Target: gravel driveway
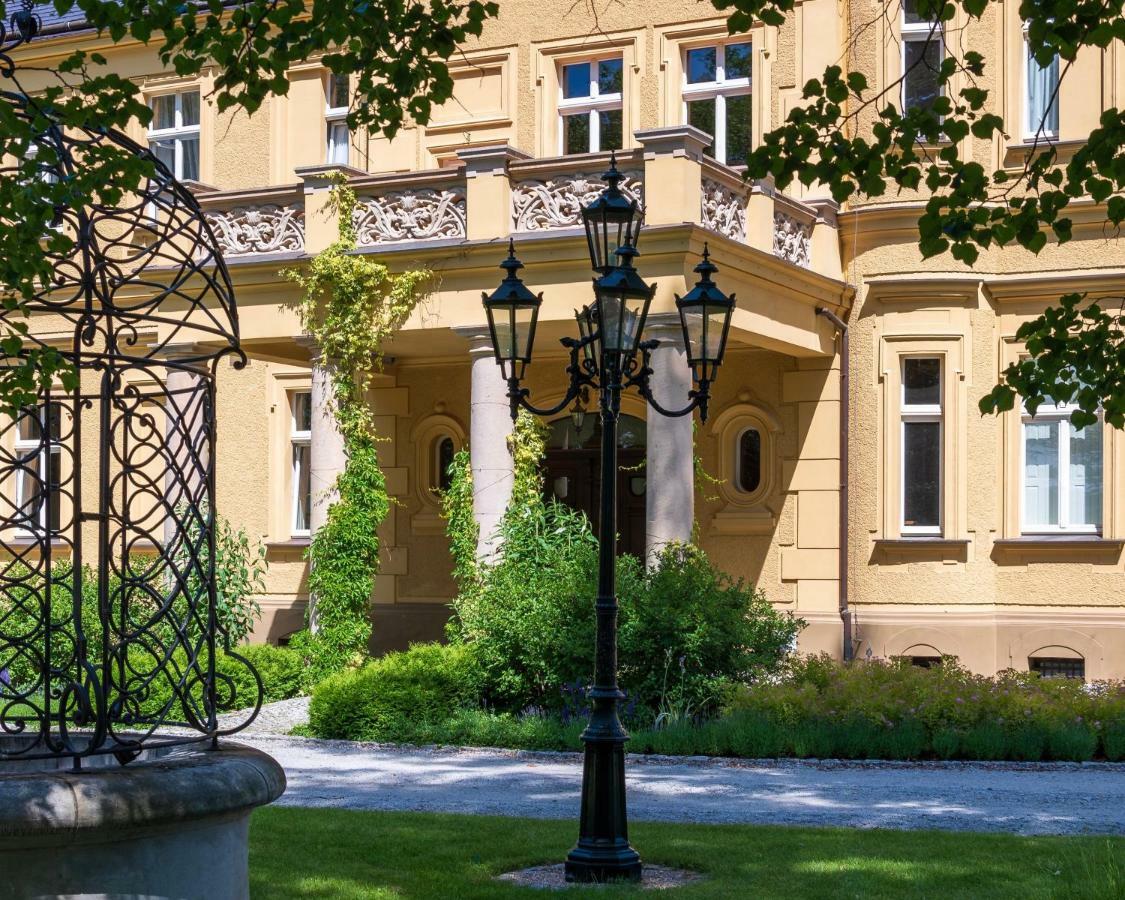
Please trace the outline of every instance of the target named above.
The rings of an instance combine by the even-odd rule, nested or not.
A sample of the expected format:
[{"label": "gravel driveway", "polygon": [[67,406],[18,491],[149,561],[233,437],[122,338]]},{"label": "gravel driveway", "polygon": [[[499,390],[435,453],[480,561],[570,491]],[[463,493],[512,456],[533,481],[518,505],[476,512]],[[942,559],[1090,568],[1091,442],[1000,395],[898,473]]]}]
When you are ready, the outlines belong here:
[{"label": "gravel driveway", "polygon": [[[926,828],[1045,834],[1088,833],[1125,834],[1125,766],[1110,764],[918,764],[777,761],[759,762],[630,757],[628,775],[630,814],[632,819],[713,823],[748,823],[910,829]],[[284,767],[290,784],[279,805],[380,810],[438,811],[550,818],[576,818],[582,765],[578,754],[541,754],[480,750],[394,749],[376,745],[291,738],[254,733],[237,737],[272,754]]]}]

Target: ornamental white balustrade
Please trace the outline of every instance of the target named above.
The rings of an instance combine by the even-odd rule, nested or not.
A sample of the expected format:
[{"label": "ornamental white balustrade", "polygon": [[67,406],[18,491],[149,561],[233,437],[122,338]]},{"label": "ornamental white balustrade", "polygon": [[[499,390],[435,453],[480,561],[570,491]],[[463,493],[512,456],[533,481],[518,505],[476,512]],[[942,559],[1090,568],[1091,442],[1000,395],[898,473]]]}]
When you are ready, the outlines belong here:
[{"label": "ornamental white balustrade", "polygon": [[[600,154],[596,156],[570,157],[524,161],[512,164],[509,170],[511,181],[511,229],[513,233],[547,231],[582,227],[581,208],[595,199],[606,186],[601,176],[608,168],[609,154]],[[617,157],[618,167],[624,177],[619,186],[623,194],[644,206],[644,162],[635,152],[621,152]]]},{"label": "ornamental white balustrade", "polygon": [[[354,217],[358,248],[370,252],[392,251],[414,243],[490,241],[509,235],[581,231],[581,207],[591,201],[604,186],[601,176],[609,165],[609,153],[534,159],[504,145],[468,149],[459,167],[375,176],[345,167],[316,166],[297,170],[304,184],[254,190],[221,191],[202,185],[192,185],[223,254],[234,263],[262,255],[298,257],[316,252],[336,237],[335,219],[325,203],[336,171],[341,171],[358,197]],[[779,193],[765,182],[747,183],[741,173],[702,155],[699,130],[683,127],[637,132],[641,148],[617,153],[617,164],[624,177],[621,190],[649,210],[649,224],[693,225],[737,243],[752,246],[797,267],[816,270],[833,248],[835,228],[834,205],[827,201],[804,202]],[[695,211],[676,197],[689,199],[696,190],[699,198]],[[683,162],[682,168],[660,168],[671,156]],[[816,256],[813,240],[826,242]],[[503,187],[480,189],[484,181]],[[664,218],[652,216],[660,206]]]},{"label": "ornamental white balustrade", "polygon": [[196,194],[218,245],[227,259],[266,254],[303,255],[305,248],[305,212],[303,198],[295,186],[247,191],[216,191],[198,187]]},{"label": "ornamental white balustrade", "polygon": [[453,170],[452,176],[446,171],[413,173],[404,175],[357,179],[351,185],[358,195],[354,218],[358,247],[368,247],[409,241],[462,240],[467,236],[467,202],[464,182],[457,170]]}]

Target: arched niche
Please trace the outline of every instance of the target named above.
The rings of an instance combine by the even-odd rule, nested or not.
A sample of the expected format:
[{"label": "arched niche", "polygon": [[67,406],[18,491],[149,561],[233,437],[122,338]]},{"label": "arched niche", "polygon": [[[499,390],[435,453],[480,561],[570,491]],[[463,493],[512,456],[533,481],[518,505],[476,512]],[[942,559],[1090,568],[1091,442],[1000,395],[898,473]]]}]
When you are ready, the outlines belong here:
[{"label": "arched niche", "polygon": [[420,508],[412,517],[412,528],[417,533],[425,534],[444,533],[446,521],[442,518],[440,492],[444,485],[442,473],[455,454],[466,446],[466,431],[458,420],[444,412],[443,404],[438,404],[438,410],[420,420],[413,428],[410,435],[414,450],[414,463],[413,476],[414,494]]},{"label": "arched niche", "polygon": [[778,437],[782,429],[780,420],[772,410],[746,399],[744,394],[740,401],[722,411],[715,419],[711,427],[711,434],[719,444],[718,492],[725,505],[713,517],[711,528],[720,534],[770,534],[776,525],[776,514],[769,504],[776,492],[778,484]]}]

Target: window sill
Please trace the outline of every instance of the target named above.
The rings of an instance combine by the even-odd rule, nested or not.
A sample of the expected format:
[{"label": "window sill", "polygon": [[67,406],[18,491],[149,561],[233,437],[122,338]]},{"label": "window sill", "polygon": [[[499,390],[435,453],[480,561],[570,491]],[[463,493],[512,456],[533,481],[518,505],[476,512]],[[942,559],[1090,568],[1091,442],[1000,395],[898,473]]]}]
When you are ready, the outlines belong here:
[{"label": "window sill", "polygon": [[1115,539],[1105,538],[1099,535],[1062,534],[1058,535],[1027,535],[1016,538],[996,539],[993,546],[999,549],[1053,549],[1057,548],[1106,550],[1122,548],[1125,544],[1125,539]]},{"label": "window sill", "polygon": [[874,540],[875,546],[891,549],[898,547],[903,547],[907,548],[921,545],[934,547],[938,546],[957,547],[966,546],[971,542],[967,539],[953,539],[935,535],[918,535],[916,536],[905,536],[898,538],[883,538]]},{"label": "window sill", "polygon": [[941,536],[917,535],[919,536],[876,539],[873,543],[873,562],[911,562],[934,561],[946,563],[966,562],[971,540],[946,538]]},{"label": "window sill", "polygon": [[303,560],[310,544],[311,539],[306,536],[277,541],[269,541],[265,543],[267,558],[289,560]]},{"label": "window sill", "polygon": [[[18,536],[16,537],[2,539],[3,546],[20,549],[38,546],[44,542],[33,537],[29,537]],[[69,548],[70,544],[67,540],[61,539],[51,539],[48,544],[53,548]]]}]

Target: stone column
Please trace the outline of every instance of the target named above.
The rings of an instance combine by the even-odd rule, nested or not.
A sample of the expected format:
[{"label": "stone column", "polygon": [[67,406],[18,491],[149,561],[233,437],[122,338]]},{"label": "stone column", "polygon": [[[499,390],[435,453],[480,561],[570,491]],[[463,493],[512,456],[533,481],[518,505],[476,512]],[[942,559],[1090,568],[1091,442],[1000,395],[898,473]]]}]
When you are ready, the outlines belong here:
[{"label": "stone column", "polygon": [[[344,442],[335,418],[335,404],[332,381],[332,363],[323,358],[315,348],[312,354],[310,452],[309,466],[311,503],[310,522],[310,536],[314,536],[327,519],[328,509],[337,497],[335,486],[337,476],[343,471],[346,461]],[[317,629],[315,597],[310,596],[309,622],[311,631]]]},{"label": "stone column", "polygon": [[[650,407],[647,417],[646,486],[646,554],[650,563],[663,545],[673,541],[686,542],[691,538],[694,521],[694,475],[693,418],[689,416],[674,418],[664,416]],[[666,313],[650,316],[645,329],[644,339],[657,339],[661,342],[651,355],[653,395],[664,408],[677,409],[686,405],[692,382],[678,317]]]},{"label": "stone column", "polygon": [[479,530],[478,554],[483,561],[493,558],[498,547],[496,532],[510,499],[513,482],[513,463],[508,441],[513,428],[506,386],[496,361],[487,327],[453,329],[470,341],[471,375],[470,429],[470,453],[474,492],[474,514]]}]

